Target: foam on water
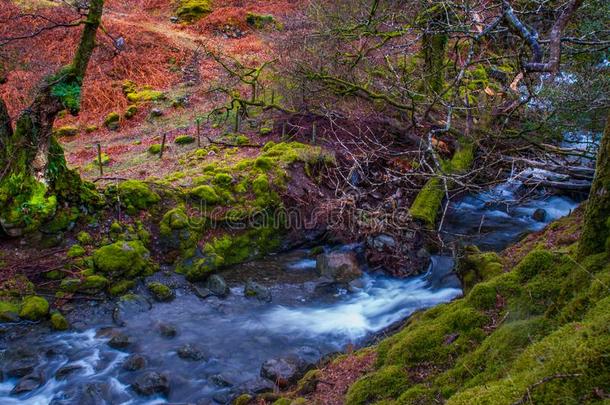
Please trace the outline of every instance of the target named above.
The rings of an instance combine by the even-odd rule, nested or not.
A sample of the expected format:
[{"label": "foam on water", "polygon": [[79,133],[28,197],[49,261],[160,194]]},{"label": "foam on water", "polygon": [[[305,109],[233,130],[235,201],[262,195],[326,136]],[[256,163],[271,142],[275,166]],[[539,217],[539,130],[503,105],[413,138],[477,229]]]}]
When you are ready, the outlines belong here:
[{"label": "foam on water", "polygon": [[282,306],[275,308],[262,316],[266,330],[273,332],[287,332],[309,336],[318,336],[327,335],[343,341],[352,341],[362,338],[370,333],[379,331],[403,319],[418,309],[425,308],[452,300],[461,294],[461,290],[457,288],[444,288],[433,290],[424,276],[406,280],[393,279],[382,277],[375,278],[365,277],[365,288],[358,292],[351,295],[346,301],[332,305],[295,308],[290,308]]}]

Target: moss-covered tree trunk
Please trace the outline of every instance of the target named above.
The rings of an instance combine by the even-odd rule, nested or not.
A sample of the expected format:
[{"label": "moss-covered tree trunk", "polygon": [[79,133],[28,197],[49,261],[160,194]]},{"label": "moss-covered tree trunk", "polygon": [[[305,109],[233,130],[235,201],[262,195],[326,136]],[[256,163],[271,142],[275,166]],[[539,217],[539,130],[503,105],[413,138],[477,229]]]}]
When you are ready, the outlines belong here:
[{"label": "moss-covered tree trunk", "polygon": [[437,94],[443,89],[445,74],[445,57],[448,38],[447,33],[430,33],[426,32],[423,36],[422,41],[422,47],[424,63],[425,86],[427,91],[433,94]]},{"label": "moss-covered tree trunk", "polygon": [[583,232],[579,244],[579,257],[584,257],[593,254],[605,251],[610,237],[610,113],[607,119],[606,127],[600,143],[597,159],[596,168],[596,172],[586,208]]},{"label": "moss-covered tree trunk", "polygon": [[[23,111],[17,119],[14,131],[10,130],[10,120],[7,128],[3,123],[0,132],[0,140],[2,147],[0,154],[0,166],[3,170],[0,174],[0,223],[7,234],[14,236],[36,228],[40,223],[54,214],[58,202],[55,193],[56,180],[66,181],[78,175],[67,169],[62,149],[52,135],[53,124],[58,114],[67,108],[73,115],[79,111],[81,88],[88,64],[95,47],[95,39],[102,17],[104,0],[90,0],[87,18],[83,21],[84,27],[79,45],[71,64],[62,68],[56,73],[46,78],[42,81],[31,105]],[[5,104],[1,102],[0,115],[8,117]],[[79,187],[71,192],[80,193]],[[70,191],[64,186],[62,191]]]}]

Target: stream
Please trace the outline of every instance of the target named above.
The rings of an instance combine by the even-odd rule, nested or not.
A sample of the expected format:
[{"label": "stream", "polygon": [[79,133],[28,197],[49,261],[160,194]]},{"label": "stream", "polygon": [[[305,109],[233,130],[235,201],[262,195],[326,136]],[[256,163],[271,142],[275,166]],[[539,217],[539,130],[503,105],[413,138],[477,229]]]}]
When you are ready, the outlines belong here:
[{"label": "stream", "polygon": [[[406,318],[415,311],[449,301],[461,295],[460,283],[452,272],[453,262],[450,257],[433,256],[427,274],[405,279],[395,279],[375,273],[367,273],[347,290],[320,284],[310,250],[297,250],[237,266],[222,273],[231,290],[226,298],[209,297],[204,300],[196,295],[182,277],[166,269],[150,278],[175,287],[176,299],[168,303],[160,303],[142,298],[120,304],[116,309],[112,302],[79,302],[69,316],[74,329],[68,332],[53,333],[45,327],[25,324],[14,326],[0,325],[0,404],[149,404],[168,403],[225,404],[241,392],[262,392],[271,388],[273,383],[261,377],[261,365],[270,359],[296,359],[303,364],[314,363],[326,355],[343,350],[350,344],[358,344]],[[551,221],[569,214],[579,202],[565,196],[534,195],[524,203],[518,203],[521,186],[517,180],[510,180],[478,195],[468,195],[450,205],[444,229],[448,236],[469,235],[468,241],[485,249],[500,250],[527,232],[540,230]],[[271,302],[244,296],[244,282],[250,278],[268,289],[272,298]],[[27,374],[35,376],[29,391],[14,395],[19,378]],[[146,288],[139,286],[136,293],[146,296]],[[151,392],[143,392],[148,385],[153,387]]]}]

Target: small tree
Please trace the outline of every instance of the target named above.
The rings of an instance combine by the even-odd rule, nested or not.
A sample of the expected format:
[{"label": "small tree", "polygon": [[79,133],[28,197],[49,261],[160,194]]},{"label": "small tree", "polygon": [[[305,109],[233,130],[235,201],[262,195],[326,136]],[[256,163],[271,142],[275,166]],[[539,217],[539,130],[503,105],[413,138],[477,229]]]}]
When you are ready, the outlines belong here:
[{"label": "small tree", "polygon": [[80,107],[81,89],[89,61],[95,47],[96,34],[101,22],[104,0],[89,0],[87,17],[79,23],[84,25],[80,42],[72,62],[42,81],[31,105],[22,112],[17,119],[13,131],[4,101],[0,101],[0,166],[3,170],[0,174],[0,223],[7,234],[14,236],[36,229],[41,223],[54,215],[59,200],[78,200],[91,195],[91,189],[81,182],[78,173],[68,170],[62,148],[52,135],[52,130],[55,119],[60,112],[67,109],[73,114],[77,114]]}]

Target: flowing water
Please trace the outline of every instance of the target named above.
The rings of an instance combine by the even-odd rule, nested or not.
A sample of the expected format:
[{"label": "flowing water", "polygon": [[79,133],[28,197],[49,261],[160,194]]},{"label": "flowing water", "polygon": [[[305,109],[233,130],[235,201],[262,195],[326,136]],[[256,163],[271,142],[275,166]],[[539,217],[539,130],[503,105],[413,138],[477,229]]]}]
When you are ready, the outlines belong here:
[{"label": "flowing water", "polygon": [[[137,300],[115,313],[111,303],[79,303],[70,318],[77,331],[52,333],[42,327],[29,325],[3,326],[0,330],[0,364],[4,370],[30,362],[41,381],[40,387],[18,396],[10,395],[19,379],[9,377],[0,383],[0,404],[148,404],[182,402],[207,404],[226,403],[237,393],[246,390],[255,391],[268,384],[259,377],[262,362],[297,352],[314,362],[328,353],[342,350],[349,344],[356,344],[404,319],[417,310],[449,301],[461,295],[459,284],[452,273],[453,261],[450,257],[434,256],[428,274],[406,279],[394,279],[376,274],[367,274],[348,291],[320,284],[315,272],[315,262],[307,250],[298,250],[239,266],[224,273],[232,291],[227,298],[199,298],[182,278],[168,271],[153,276],[175,287],[177,298],[168,304]],[[513,179],[504,184],[481,194],[468,196],[451,205],[444,230],[450,235],[471,235],[471,241],[485,249],[501,249],[524,233],[540,229],[552,220],[568,214],[578,203],[569,197],[539,196],[518,204],[520,183]],[[132,389],[132,382],[148,370],[164,373],[169,377],[169,395],[140,396]],[[268,287],[274,300],[268,302],[246,297],[243,292],[244,282],[248,277]],[[147,363],[141,371],[125,371],[124,364],[132,354],[143,354]],[[129,345],[118,350],[109,346],[109,339],[118,331],[129,337]],[[197,360],[182,359],[177,353],[187,343],[197,348]],[[545,210],[544,218],[533,219],[533,213],[540,208]],[[175,337],[162,332],[175,329]],[[137,292],[146,294],[141,285]]]}]

